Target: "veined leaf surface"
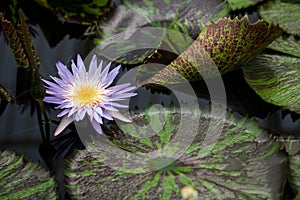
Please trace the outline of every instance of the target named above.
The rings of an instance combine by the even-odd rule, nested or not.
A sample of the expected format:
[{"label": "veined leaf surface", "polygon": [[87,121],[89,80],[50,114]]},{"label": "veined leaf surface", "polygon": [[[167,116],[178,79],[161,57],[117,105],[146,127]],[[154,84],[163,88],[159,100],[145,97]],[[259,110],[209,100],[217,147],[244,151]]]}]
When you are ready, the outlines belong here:
[{"label": "veined leaf surface", "polygon": [[54,178],[49,175],[51,174],[38,164],[39,163],[24,162],[23,157],[18,155],[10,150],[6,150],[0,153],[0,199],[53,199],[53,200],[57,199],[56,186]]},{"label": "veined leaf surface", "polygon": [[[88,199],[100,197],[106,199],[182,199],[181,195],[182,189],[187,187],[194,188],[201,199],[280,199],[287,176],[287,159],[285,155],[280,149],[280,144],[268,137],[268,133],[258,128],[257,122],[246,118],[239,119],[229,112],[220,137],[213,148],[201,146],[206,134],[212,116],[203,111],[199,122],[192,121],[196,113],[189,112],[181,114],[190,117],[191,123],[199,123],[196,136],[192,144],[187,147],[178,160],[173,157],[177,155],[172,154],[170,143],[178,133],[180,123],[180,112],[176,111],[147,112],[147,110],[145,114],[138,114],[133,117],[133,121],[140,124],[138,128],[131,124],[124,124],[119,128],[114,125],[108,127],[105,131],[114,145],[122,149],[114,152],[107,148],[106,143],[97,143],[87,146],[87,150],[79,151],[68,161],[66,171],[65,182],[72,199]],[[144,160],[143,155],[155,151],[160,152],[161,156]],[[134,167],[143,162],[147,163],[146,168],[153,169],[145,172],[145,168]],[[115,163],[114,167],[106,166],[106,162]],[[125,157],[121,156],[121,151],[128,152]],[[189,136],[182,135],[182,140],[186,140]]]}]

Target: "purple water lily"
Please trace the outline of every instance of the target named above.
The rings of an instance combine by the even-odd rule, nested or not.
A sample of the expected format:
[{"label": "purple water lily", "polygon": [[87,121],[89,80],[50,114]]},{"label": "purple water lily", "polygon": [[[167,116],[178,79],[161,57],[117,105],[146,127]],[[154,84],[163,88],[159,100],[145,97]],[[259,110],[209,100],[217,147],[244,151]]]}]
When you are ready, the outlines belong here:
[{"label": "purple water lily", "polygon": [[77,55],[77,67],[72,59],[72,73],[62,62],[57,62],[56,65],[60,78],[49,76],[55,81],[52,82],[42,79],[47,84],[46,89],[46,93],[50,95],[45,97],[43,101],[59,105],[55,109],[63,109],[57,116],[63,118],[56,130],[54,134],[56,136],[64,130],[71,122],[82,120],[87,114],[94,129],[100,134],[102,133],[101,124],[103,124],[102,118],[105,118],[109,120],[116,118],[126,122],[130,122],[130,120],[121,114],[117,108],[127,108],[128,106],[116,102],[121,101],[136,95],[137,94],[128,92],[136,88],[135,86],[130,86],[130,83],[127,83],[109,87],[118,74],[121,66],[115,68],[109,72],[110,62],[102,71],[103,60],[97,67],[97,59],[95,55],[92,58],[87,71],[80,55]]}]

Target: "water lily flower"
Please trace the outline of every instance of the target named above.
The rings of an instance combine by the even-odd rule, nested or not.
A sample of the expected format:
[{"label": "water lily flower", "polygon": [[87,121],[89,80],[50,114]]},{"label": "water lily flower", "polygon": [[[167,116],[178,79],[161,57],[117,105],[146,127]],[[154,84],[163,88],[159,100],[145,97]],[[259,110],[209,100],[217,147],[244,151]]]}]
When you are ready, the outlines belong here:
[{"label": "water lily flower", "polygon": [[50,76],[53,82],[42,79],[46,84],[46,92],[49,96],[44,97],[44,101],[48,103],[58,104],[57,109],[63,109],[57,116],[59,117],[63,117],[53,136],[56,136],[60,133],[73,121],[80,121],[87,115],[94,129],[100,134],[102,133],[101,124],[103,124],[103,118],[110,120],[116,118],[129,123],[131,121],[119,112],[118,108],[128,108],[128,106],[116,102],[121,101],[136,95],[137,94],[128,92],[136,88],[129,83],[119,84],[121,85],[110,86],[118,74],[121,66],[120,65],[108,72],[111,64],[110,62],[103,70],[103,62],[102,60],[97,67],[97,60],[96,55],[93,56],[89,65],[88,72],[79,54],[77,57],[77,66],[72,59],[71,64],[72,72],[62,62],[57,62],[56,65],[60,78]]}]

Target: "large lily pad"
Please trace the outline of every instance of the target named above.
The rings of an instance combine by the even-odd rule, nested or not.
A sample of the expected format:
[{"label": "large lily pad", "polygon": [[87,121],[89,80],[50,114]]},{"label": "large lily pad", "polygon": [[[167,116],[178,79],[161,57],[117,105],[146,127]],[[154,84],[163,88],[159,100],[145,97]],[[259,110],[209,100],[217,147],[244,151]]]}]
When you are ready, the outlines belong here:
[{"label": "large lily pad", "polygon": [[53,200],[57,199],[55,179],[49,175],[51,174],[42,167],[37,163],[26,162],[23,160],[23,156],[20,156],[9,150],[4,150],[6,151],[0,153],[0,179],[1,177],[0,186],[0,199],[53,199]]},{"label": "large lily pad", "polygon": [[259,9],[259,13],[264,20],[271,22],[278,23],[280,27],[281,27],[288,33],[300,36],[300,4],[295,2],[296,3],[283,2],[277,1],[274,3],[269,3],[263,6]]},{"label": "large lily pad", "polygon": [[[285,36],[281,36],[271,43],[268,47],[268,48],[284,53],[289,54],[296,57],[300,57],[300,39],[292,35],[291,35],[287,37]],[[300,27],[300,24],[299,25]]]},{"label": "large lily pad", "polygon": [[245,78],[247,82],[261,98],[270,103],[277,105],[294,112],[300,113],[300,69],[299,67],[300,63],[300,59],[298,58],[288,56],[267,54],[261,54],[254,59],[242,68]]},{"label": "large lily pad", "polygon": [[[208,72],[212,70],[212,66],[216,65],[218,68],[221,74],[235,70],[250,60],[259,53],[281,34],[281,28],[274,24],[265,22],[260,20],[253,24],[250,23],[248,17],[246,16],[241,19],[236,18],[232,20],[228,18],[221,18],[218,22],[210,24],[205,30],[200,33],[197,39],[193,42],[191,46],[169,65],[163,70],[148,81],[148,82],[163,83],[176,83],[179,79],[173,75],[179,73],[189,80],[192,81],[202,79],[198,72]],[[216,76],[213,74],[209,76]]]},{"label": "large lily pad", "polygon": [[298,155],[291,155],[289,159],[289,169],[290,167],[289,173],[289,177],[288,179],[292,188],[293,189],[295,194],[300,194],[300,160],[300,154],[296,154]]},{"label": "large lily pad", "polygon": [[237,10],[249,7],[254,5],[264,0],[228,0],[225,2],[227,2],[231,10]]},{"label": "large lily pad", "polygon": [[[171,35],[167,33],[176,31],[187,37],[196,38],[205,25],[209,24],[211,18],[213,18],[222,8],[221,4],[222,0],[201,1],[197,0],[184,1],[180,0],[162,1],[158,0],[154,1],[126,0],[117,5],[113,17],[109,20],[105,22],[100,22],[100,25],[103,30],[101,34],[101,37],[96,39],[101,54],[108,59],[124,64],[138,64],[142,63],[156,51],[161,46],[161,41],[165,40]],[[180,50],[180,54],[185,48],[172,44],[171,48],[176,48]],[[191,43],[188,41],[184,44],[186,46]],[[163,35],[161,34],[162,30],[166,33]],[[153,27],[151,32],[151,27]]]},{"label": "large lily pad", "polygon": [[[124,155],[121,150],[113,152],[104,141],[87,146],[86,150],[79,151],[68,161],[65,179],[67,189],[73,199],[92,199],[101,197],[103,199],[182,199],[181,195],[185,196],[186,191],[191,191],[194,195],[198,194],[201,199],[280,199],[287,176],[287,159],[284,153],[279,150],[281,144],[268,138],[268,133],[258,128],[256,121],[245,118],[241,119],[229,113],[219,139],[214,146],[201,147],[212,116],[205,112],[201,114],[196,136],[192,144],[186,147],[185,151],[178,159],[174,159],[175,154],[168,150],[171,140],[173,140],[180,125],[180,116],[189,117],[191,123],[195,123],[196,114],[192,112],[159,111],[137,114],[133,117],[133,121],[140,124],[138,128],[130,124],[121,125],[122,131],[113,124],[105,130],[113,144],[127,151]],[[142,156],[156,150],[163,156],[147,160]],[[137,167],[141,163],[146,163],[145,168]],[[115,163],[114,167],[106,165],[106,163]],[[190,135],[186,135],[182,140],[186,140]],[[142,137],[148,135],[152,137]],[[169,152],[164,154],[164,150]]]},{"label": "large lily pad", "polygon": [[[107,22],[101,22],[101,27],[103,28],[103,32],[108,34],[110,36],[122,31],[134,28],[145,27],[160,27],[169,28],[173,30],[179,30],[189,34],[198,36],[199,32],[194,33],[193,29],[197,26],[199,27],[201,23],[208,25],[211,19],[215,18],[218,13],[223,9],[222,0],[212,0],[208,1],[202,0],[168,0],[164,1],[158,0],[149,1],[131,0],[125,0],[116,6],[116,9],[112,18]],[[190,27],[189,32],[185,32],[189,26]],[[224,13],[222,17],[229,13]]]},{"label": "large lily pad", "polygon": [[72,1],[68,0],[64,1],[51,0],[47,1],[41,0],[33,0],[42,6],[53,12],[62,22],[75,23],[87,25],[92,24],[98,20],[106,19],[109,14],[112,10],[114,6],[112,0],[103,0],[99,1],[95,0],[91,0],[83,2],[84,1]]}]

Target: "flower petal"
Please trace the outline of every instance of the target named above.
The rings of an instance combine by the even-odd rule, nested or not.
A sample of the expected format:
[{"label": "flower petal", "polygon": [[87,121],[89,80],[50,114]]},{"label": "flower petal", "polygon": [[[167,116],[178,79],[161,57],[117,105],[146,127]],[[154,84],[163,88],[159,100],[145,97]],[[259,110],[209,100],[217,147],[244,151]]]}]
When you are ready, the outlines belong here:
[{"label": "flower petal", "polygon": [[97,69],[97,59],[96,55],[94,55],[91,60],[89,67],[88,74],[89,79],[92,79],[95,75],[95,73]]},{"label": "flower petal", "polygon": [[119,103],[111,102],[110,105],[114,107],[124,108],[128,108],[130,106],[126,105],[120,104]]},{"label": "flower petal", "polygon": [[82,59],[80,55],[78,53],[77,58],[77,66],[79,70],[78,73],[79,76],[81,81],[85,79],[86,73],[86,69]]},{"label": "flower petal", "polygon": [[74,77],[77,77],[79,72],[77,67],[75,63],[74,64],[74,60],[71,60],[71,66]]},{"label": "flower petal", "polygon": [[52,82],[48,81],[44,79],[41,80],[46,83],[46,84],[50,86],[50,88],[54,90],[61,91],[62,89],[60,86]]},{"label": "flower petal", "polygon": [[105,109],[108,110],[115,111],[119,111],[110,104],[113,102],[109,102],[109,103],[104,105]]},{"label": "flower petal", "polygon": [[119,112],[111,111],[108,110],[107,112],[113,117],[125,122],[133,122],[131,120],[127,118]]},{"label": "flower petal", "polygon": [[90,120],[91,123],[93,127],[96,131],[97,133],[102,134],[103,132],[100,125],[97,121],[93,120]]},{"label": "flower petal", "polygon": [[126,83],[122,84],[110,87],[109,89],[115,92],[116,92],[120,91],[129,86],[130,86],[130,83]]},{"label": "flower petal", "polygon": [[119,66],[113,69],[108,75],[105,81],[105,84],[102,86],[105,88],[109,86],[114,80],[118,74],[119,72],[119,70],[121,66],[120,64]]},{"label": "flower petal", "polygon": [[61,117],[65,115],[70,112],[71,109],[65,109],[57,115],[57,117]]},{"label": "flower petal", "polygon": [[60,62],[58,62],[57,61],[56,66],[58,70],[58,73],[62,80],[66,83],[70,83],[74,81],[74,77],[67,67],[67,66]]},{"label": "flower petal", "polygon": [[112,94],[111,99],[112,97],[112,102],[114,100],[115,101],[119,99],[120,100],[124,100],[122,99],[132,97],[137,95],[137,93],[125,93],[123,94]]},{"label": "flower petal", "polygon": [[93,118],[94,116],[94,118],[98,123],[103,124],[103,121],[101,115],[100,117],[98,113],[94,113]]},{"label": "flower petal", "polygon": [[73,117],[74,116],[69,117],[65,116],[62,120],[54,133],[54,136],[56,136],[62,132],[73,120],[74,122]]},{"label": "flower petal", "polygon": [[110,65],[111,67],[111,62],[106,66],[101,74],[100,78],[100,82],[105,83],[105,81],[107,77],[109,71]]},{"label": "flower petal", "polygon": [[46,96],[43,101],[49,103],[57,104],[61,104],[61,103],[63,99],[59,98],[55,96]]},{"label": "flower petal", "polygon": [[107,112],[109,111],[103,110],[102,111],[102,115],[101,116],[109,120],[113,120],[112,116]]},{"label": "flower petal", "polygon": [[99,78],[101,75],[103,63],[103,60],[101,60],[95,73],[94,76],[95,77],[99,80],[101,79]]}]

